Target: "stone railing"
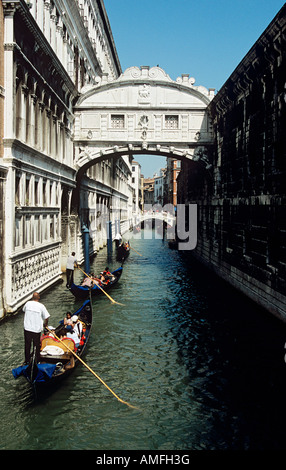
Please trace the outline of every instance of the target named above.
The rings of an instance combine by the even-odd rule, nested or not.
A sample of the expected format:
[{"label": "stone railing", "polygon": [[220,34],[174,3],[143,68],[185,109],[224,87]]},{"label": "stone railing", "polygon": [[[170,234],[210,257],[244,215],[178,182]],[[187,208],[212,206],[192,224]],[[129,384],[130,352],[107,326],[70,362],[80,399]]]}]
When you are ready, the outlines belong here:
[{"label": "stone railing", "polygon": [[60,278],[60,246],[59,242],[41,249],[25,251],[25,253],[19,254],[11,259],[11,263],[10,267],[11,273],[11,286],[6,286],[6,291],[10,293],[9,307],[14,311],[35,291],[45,289],[53,283]]}]

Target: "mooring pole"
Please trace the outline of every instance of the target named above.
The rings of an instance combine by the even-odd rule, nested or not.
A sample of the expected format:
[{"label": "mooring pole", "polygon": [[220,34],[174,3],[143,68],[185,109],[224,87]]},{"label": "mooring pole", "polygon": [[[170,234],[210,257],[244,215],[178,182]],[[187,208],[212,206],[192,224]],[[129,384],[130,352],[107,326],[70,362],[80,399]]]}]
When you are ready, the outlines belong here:
[{"label": "mooring pole", "polygon": [[110,221],[105,222],[107,223],[107,248],[108,256],[109,258],[112,254],[112,221],[108,220]]},{"label": "mooring pole", "polygon": [[87,225],[83,225],[82,230],[83,237],[84,243],[84,261],[85,271],[86,273],[90,273],[90,269],[89,250],[89,229],[85,226]]}]

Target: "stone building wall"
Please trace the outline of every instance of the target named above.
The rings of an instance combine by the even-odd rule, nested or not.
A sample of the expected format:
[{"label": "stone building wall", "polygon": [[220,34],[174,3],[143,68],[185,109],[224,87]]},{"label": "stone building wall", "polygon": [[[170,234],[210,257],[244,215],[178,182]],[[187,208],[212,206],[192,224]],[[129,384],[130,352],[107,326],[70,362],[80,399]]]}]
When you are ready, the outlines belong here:
[{"label": "stone building wall", "polygon": [[69,251],[76,250],[80,257],[82,251],[81,220],[78,213],[74,213],[73,194],[77,185],[73,142],[74,122],[74,105],[86,85],[95,85],[103,74],[108,74],[113,78],[117,78],[121,69],[103,2],[72,2],[64,0],[45,1],[41,0],[30,2],[23,0],[9,1],[3,0],[0,6],[0,177],[4,179],[0,187],[1,205],[0,216],[2,271],[0,275],[1,287],[0,318],[7,312],[14,312],[37,290],[41,291],[49,287],[59,280]]},{"label": "stone building wall", "polygon": [[181,202],[194,202],[198,204],[198,243],[194,255],[210,267],[218,274],[277,316],[286,320],[286,213],[285,209],[286,197],[285,191],[286,175],[286,98],[286,54],[285,39],[286,7],[284,6],[241,62],[209,105],[209,111],[213,122],[215,143],[212,158],[212,168],[206,173],[197,162],[184,163],[180,176]]}]

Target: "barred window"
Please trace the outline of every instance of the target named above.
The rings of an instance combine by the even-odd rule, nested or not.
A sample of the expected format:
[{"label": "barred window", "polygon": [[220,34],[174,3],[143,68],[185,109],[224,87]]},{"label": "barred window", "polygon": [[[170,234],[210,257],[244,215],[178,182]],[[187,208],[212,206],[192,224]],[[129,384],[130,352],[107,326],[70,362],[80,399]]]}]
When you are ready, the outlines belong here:
[{"label": "barred window", "polygon": [[166,115],[165,118],[165,128],[168,129],[178,129],[179,125],[179,116],[177,115]]},{"label": "barred window", "polygon": [[124,127],[124,115],[111,115],[111,127],[115,129],[123,129]]}]

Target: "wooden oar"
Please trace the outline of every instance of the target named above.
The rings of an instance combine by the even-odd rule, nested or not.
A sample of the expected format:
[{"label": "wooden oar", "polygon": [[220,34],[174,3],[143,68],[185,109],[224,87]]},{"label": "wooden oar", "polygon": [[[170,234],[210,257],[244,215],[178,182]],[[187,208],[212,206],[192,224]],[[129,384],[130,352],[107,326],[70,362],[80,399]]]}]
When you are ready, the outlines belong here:
[{"label": "wooden oar", "polygon": [[130,245],[130,248],[136,252],[139,256],[144,256],[138,252]]},{"label": "wooden oar", "polygon": [[[106,293],[104,289],[102,288],[101,287],[97,282],[96,284],[101,291],[112,301],[110,302],[120,305],[124,305],[114,300],[110,295]],[[95,283],[95,281],[86,273],[78,266],[78,268],[82,271],[84,275],[90,279]]]},{"label": "wooden oar", "polygon": [[88,365],[65,343],[51,330],[47,327],[45,328],[58,340],[62,343],[63,343],[66,348],[86,367],[108,390],[117,398],[117,400],[124,404],[125,404],[131,408],[138,409],[138,408],[134,406],[129,404],[128,402],[124,401],[118,397],[115,393]]}]

